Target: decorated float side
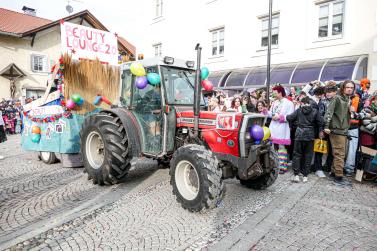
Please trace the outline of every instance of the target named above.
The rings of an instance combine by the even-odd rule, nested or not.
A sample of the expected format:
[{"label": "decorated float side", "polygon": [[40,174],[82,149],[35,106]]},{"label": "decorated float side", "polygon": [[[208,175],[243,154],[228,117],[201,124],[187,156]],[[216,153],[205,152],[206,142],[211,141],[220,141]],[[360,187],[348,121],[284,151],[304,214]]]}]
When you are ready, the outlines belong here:
[{"label": "decorated float side", "polygon": [[[58,63],[51,68],[51,78],[49,79],[47,89],[43,97],[24,106],[24,113],[23,120],[24,128],[21,142],[23,150],[35,151],[39,153],[39,157],[46,163],[50,164],[56,161],[56,157],[62,161],[64,166],[82,166],[80,151],[80,131],[85,117],[104,108],[108,108],[118,95],[119,80],[120,76],[119,71],[119,67],[103,60],[98,53],[92,51],[92,55],[87,55],[87,51],[73,48],[66,48],[73,45],[75,37],[71,32],[71,38],[69,31],[76,27],[88,30],[95,30],[90,28],[68,23],[62,23],[61,27],[62,31],[62,45],[63,43],[63,36],[65,45],[63,51],[71,51],[61,56]],[[115,38],[111,38],[111,44],[117,43]],[[117,46],[115,55],[111,55],[117,59]],[[103,32],[108,36],[113,35],[107,32]],[[94,57],[94,61],[89,59]],[[81,58],[84,54],[85,59]]]}]

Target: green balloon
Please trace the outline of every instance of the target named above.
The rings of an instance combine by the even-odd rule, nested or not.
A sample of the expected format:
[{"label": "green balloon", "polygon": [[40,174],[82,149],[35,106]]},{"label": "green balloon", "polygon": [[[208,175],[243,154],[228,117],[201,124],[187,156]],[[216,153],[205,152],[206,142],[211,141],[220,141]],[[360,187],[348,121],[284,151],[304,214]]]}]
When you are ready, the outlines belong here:
[{"label": "green balloon", "polygon": [[78,94],[74,94],[72,95],[71,96],[71,100],[75,102],[75,103],[79,103],[81,100],[81,96]]},{"label": "green balloon", "polygon": [[207,67],[203,67],[201,70],[201,76],[202,80],[206,79],[209,75],[209,71]]},{"label": "green balloon", "polygon": [[33,134],[31,140],[33,141],[31,142],[38,143],[39,143],[41,136],[40,134]]}]

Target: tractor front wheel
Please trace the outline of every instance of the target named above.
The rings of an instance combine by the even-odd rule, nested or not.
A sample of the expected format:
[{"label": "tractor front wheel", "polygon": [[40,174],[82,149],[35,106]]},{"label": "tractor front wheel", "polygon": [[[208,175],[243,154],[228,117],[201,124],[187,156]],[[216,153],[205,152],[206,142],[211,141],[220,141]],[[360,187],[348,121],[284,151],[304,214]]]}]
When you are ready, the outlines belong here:
[{"label": "tractor front wheel", "polygon": [[212,152],[199,145],[190,144],[181,147],[175,152],[171,161],[170,175],[171,177],[171,184],[173,189],[173,193],[176,197],[177,201],[186,209],[193,212],[197,212],[207,208],[214,208],[222,198],[224,191],[224,185],[222,177],[222,173],[217,159]]}]

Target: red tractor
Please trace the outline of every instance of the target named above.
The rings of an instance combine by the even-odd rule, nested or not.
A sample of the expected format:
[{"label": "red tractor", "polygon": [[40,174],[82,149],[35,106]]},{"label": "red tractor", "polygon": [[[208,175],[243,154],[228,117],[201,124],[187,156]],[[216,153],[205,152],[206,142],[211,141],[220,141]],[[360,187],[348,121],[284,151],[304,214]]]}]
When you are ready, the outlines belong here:
[{"label": "red tractor", "polygon": [[185,61],[167,57],[139,61],[145,68],[147,73],[158,73],[161,79],[160,84],[148,86],[141,90],[134,85],[135,77],[130,70],[131,62],[121,66],[120,107],[102,111],[86,118],[81,133],[81,150],[86,171],[95,184],[108,185],[120,182],[130,169],[132,158],[146,157],[156,159],[160,163],[170,167],[171,184],[175,195],[182,207],[191,211],[200,211],[206,208],[214,208],[224,194],[224,179],[237,177],[242,185],[255,189],[264,189],[274,183],[278,175],[278,163],[276,155],[270,144],[266,141],[256,144],[248,129],[254,125],[264,126],[266,117],[260,114],[218,113],[200,110],[205,105],[201,92],[200,75],[200,58],[201,48],[197,45],[197,67],[195,71],[193,61]]}]

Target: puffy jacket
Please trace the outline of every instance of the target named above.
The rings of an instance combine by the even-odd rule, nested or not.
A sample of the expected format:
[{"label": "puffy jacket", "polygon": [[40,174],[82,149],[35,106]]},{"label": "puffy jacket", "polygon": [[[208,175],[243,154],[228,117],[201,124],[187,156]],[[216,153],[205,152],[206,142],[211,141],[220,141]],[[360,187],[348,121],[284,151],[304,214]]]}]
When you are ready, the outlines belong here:
[{"label": "puffy jacket", "polygon": [[295,140],[308,141],[314,140],[315,138],[316,131],[323,131],[323,119],[320,115],[318,110],[313,108],[310,104],[306,106],[303,106],[298,109],[292,114],[286,116],[286,120],[297,125],[295,136]]},{"label": "puffy jacket", "polygon": [[362,124],[360,128],[363,131],[373,135],[377,132],[377,110],[370,107],[366,107],[358,114],[357,118],[362,119]]}]

